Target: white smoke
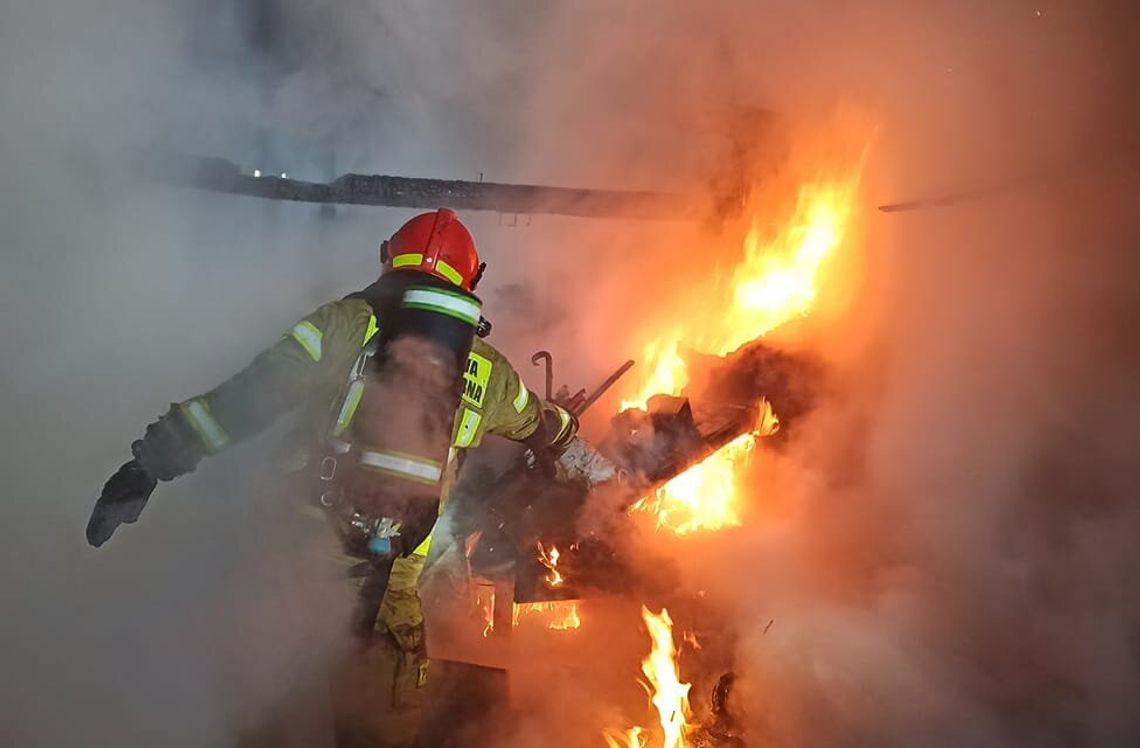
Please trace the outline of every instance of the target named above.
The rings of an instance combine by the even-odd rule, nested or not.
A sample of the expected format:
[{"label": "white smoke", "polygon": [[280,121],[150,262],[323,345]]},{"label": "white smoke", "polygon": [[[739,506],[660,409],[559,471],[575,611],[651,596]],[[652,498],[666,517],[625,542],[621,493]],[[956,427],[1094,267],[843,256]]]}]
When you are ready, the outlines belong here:
[{"label": "white smoke", "polygon": [[[0,411],[3,415],[5,637],[0,648],[0,737],[19,745],[227,744],[290,689],[280,684],[322,669],[332,636],[306,618],[308,598],[273,586],[295,540],[277,521],[272,492],[248,475],[263,441],[157,492],[141,520],[97,553],[83,545],[82,527],[99,488],[145,425],[174,401],[212,387],[317,304],[363,286],[375,276],[375,244],[406,215],[401,211],[340,208],[329,222],[313,207],[199,193],[137,182],[122,170],[121,148],[148,147],[228,157],[246,168],[321,180],[349,171],[685,190],[709,176],[726,146],[715,125],[732,106],[763,106],[811,122],[845,101],[868,107],[882,119],[871,179],[886,200],[1075,164],[1100,169],[952,213],[882,217],[869,226],[868,283],[838,342],[827,339],[842,399],[822,409],[793,450],[768,470],[797,512],[789,523],[728,539],[687,563],[686,583],[718,601],[739,641],[740,695],[752,735],[781,744],[1131,744],[1140,730],[1134,715],[1137,678],[1132,424],[1136,415],[1134,155],[1128,148],[1135,66],[1128,4],[932,3],[613,3],[596,6],[495,2],[462,5],[198,2],[175,7],[129,0],[52,1],[0,7]],[[532,319],[503,318],[495,339],[519,363],[537,346],[552,348],[572,389],[599,379],[626,356],[639,317],[668,309],[658,278],[700,271],[700,247],[678,247],[676,227],[541,218],[509,228],[495,216],[469,217],[491,267],[483,294],[492,317],[537,308]],[[543,713],[518,731],[529,740],[586,729]],[[533,297],[498,291],[512,283],[534,288]]]}]

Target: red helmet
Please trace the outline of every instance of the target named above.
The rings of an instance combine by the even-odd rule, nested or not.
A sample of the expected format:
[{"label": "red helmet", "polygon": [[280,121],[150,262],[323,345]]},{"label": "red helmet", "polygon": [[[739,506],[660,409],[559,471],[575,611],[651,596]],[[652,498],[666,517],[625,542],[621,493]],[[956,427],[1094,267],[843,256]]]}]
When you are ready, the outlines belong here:
[{"label": "red helmet", "polygon": [[395,270],[417,270],[448,281],[467,291],[473,291],[486,265],[480,263],[473,237],[453,210],[439,209],[432,212],[420,214],[409,220],[380,246],[384,272]]}]

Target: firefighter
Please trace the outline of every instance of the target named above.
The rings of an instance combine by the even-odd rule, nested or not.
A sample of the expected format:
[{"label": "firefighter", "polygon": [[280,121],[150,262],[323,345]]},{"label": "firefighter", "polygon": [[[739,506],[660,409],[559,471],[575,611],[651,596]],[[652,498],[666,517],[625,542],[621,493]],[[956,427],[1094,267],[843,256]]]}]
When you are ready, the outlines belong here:
[{"label": "firefighter", "polygon": [[359,575],[358,626],[376,642],[367,655],[381,687],[362,689],[390,694],[390,703],[350,705],[337,731],[353,745],[400,745],[411,737],[376,735],[392,726],[393,719],[412,725],[426,677],[421,608],[416,585],[431,543],[430,531],[465,454],[490,433],[525,444],[534,456],[567,477],[596,484],[614,477],[614,468],[579,438],[574,415],[530,391],[507,359],[477,334],[485,326],[475,288],[484,271],[472,235],[452,210],[443,209],[414,216],[381,245],[382,272],[378,280],[360,292],[322,306],[293,326],[276,344],[259,354],[248,367],[208,392],[175,405],[130,446],[133,457],[107,481],[87,526],[87,541],[99,548],[122,523],[135,523],[157,484],[193,471],[200,461],[268,428],[283,412],[298,411],[306,449],[292,468],[312,478],[312,500],[306,511],[327,520],[341,541],[342,561]]}]

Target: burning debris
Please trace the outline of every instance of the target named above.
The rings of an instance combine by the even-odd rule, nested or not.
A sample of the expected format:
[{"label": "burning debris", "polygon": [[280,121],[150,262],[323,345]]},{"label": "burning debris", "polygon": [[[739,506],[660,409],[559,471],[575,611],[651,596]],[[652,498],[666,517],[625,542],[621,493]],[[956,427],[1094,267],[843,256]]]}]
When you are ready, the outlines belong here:
[{"label": "burning debris", "polygon": [[777,433],[779,422],[767,401],[762,401],[759,410],[760,415],[754,430],[741,434],[637,501],[631,506],[631,511],[647,513],[655,518],[657,528],[663,528],[680,535],[703,530],[713,531],[742,524],[739,509],[733,500],[737,491],[736,478],[756,447],[757,439]]},{"label": "burning debris", "polygon": [[[737,479],[761,440],[781,432],[781,422],[793,423],[810,410],[822,381],[822,365],[808,358],[779,351],[759,341],[769,331],[812,310],[824,264],[838,251],[853,215],[862,164],[829,180],[801,185],[790,224],[767,232],[757,217],[751,222],[744,243],[744,259],[734,270],[730,292],[717,295],[725,303],[711,305],[705,318],[688,320],[646,344],[645,353],[651,372],[635,396],[624,402],[606,446],[656,483],[631,505],[631,512],[652,515],[656,527],[680,535],[701,531],[715,531],[741,524],[741,491]],[[693,725],[689,699],[690,684],[682,682],[673,641],[672,621],[664,608],[658,617],[643,607],[642,614],[654,647],[643,664],[646,686],[659,717],[661,747],[742,745],[726,706],[734,679],[731,673],[722,676],[714,689],[709,720],[698,728]],[[704,351],[707,374],[697,397],[702,409],[679,397],[693,386],[693,379],[683,348]],[[650,732],[640,726],[605,736],[610,748],[642,748],[651,744]]]},{"label": "burning debris", "polygon": [[[853,217],[862,158],[802,184],[792,201],[788,223],[778,226],[753,218],[741,245],[742,259],[730,275],[712,276],[692,291],[706,309],[702,316],[683,316],[644,345],[643,379],[634,385],[597,447],[627,478],[596,493],[590,486],[562,483],[546,472],[520,463],[481,490],[478,509],[456,515],[457,536],[477,538],[464,558],[478,584],[482,641],[502,640],[524,625],[539,631],[573,632],[590,628],[581,608],[612,597],[637,602],[652,643],[649,655],[642,661],[643,684],[657,714],[657,725],[608,730],[604,737],[610,748],[670,748],[741,745],[726,704],[732,685],[731,674],[717,680],[708,709],[696,718],[689,702],[691,683],[681,679],[678,642],[693,642],[692,652],[703,664],[698,682],[713,661],[718,672],[724,671],[728,631],[676,631],[668,609],[689,616],[703,604],[679,588],[676,556],[647,559],[648,550],[638,540],[639,526],[675,536],[722,531],[745,523],[748,497],[741,479],[762,444],[777,445],[813,407],[824,384],[824,365],[808,355],[781,350],[761,340],[769,331],[811,312],[826,265],[839,250]],[[531,361],[546,364],[546,395],[576,414],[589,407],[633,365],[627,361],[593,393],[554,388],[551,354],[541,351]],[[582,520],[600,506],[609,514],[601,532]]]},{"label": "burning debris", "polygon": [[[609,499],[618,516],[652,518],[654,528],[680,535],[721,530],[743,523],[744,497],[737,481],[761,442],[777,443],[813,405],[823,383],[824,367],[809,356],[779,350],[760,340],[768,331],[811,312],[826,264],[838,251],[852,220],[862,165],[862,152],[853,161],[833,164],[800,185],[788,207],[788,222],[778,225],[755,218],[748,223],[741,247],[742,258],[729,277],[711,276],[692,290],[695,298],[704,298],[704,315],[683,317],[645,345],[645,376],[612,420],[609,434],[599,442],[599,450],[631,477]],[[578,599],[586,594],[665,590],[671,587],[669,563],[662,563],[654,581],[633,570],[628,530],[616,529],[605,536],[577,530],[590,493],[588,487],[558,484],[539,471],[515,468],[486,489],[489,502],[460,522],[460,535],[481,535],[470,557],[475,575],[511,575],[516,604]],[[577,413],[589,406],[632,365],[628,361],[590,397],[582,390],[571,396],[567,387],[554,394],[550,354],[541,351],[533,360],[547,363],[547,394]]]},{"label": "burning debris", "polygon": [[[761,438],[777,434],[782,420],[793,421],[810,409],[822,368],[813,361],[774,350],[758,340],[786,322],[811,312],[824,266],[839,249],[852,218],[861,171],[860,163],[827,179],[801,184],[789,223],[773,231],[754,216],[743,242],[743,258],[733,271],[731,284],[726,288],[714,281],[709,296],[716,299],[703,317],[686,319],[647,344],[644,352],[651,372],[633,398],[624,401],[608,441],[610,453],[656,484],[633,504],[633,509],[654,515],[657,526],[679,534],[735,526],[741,522],[734,480]],[[667,400],[664,396],[680,397],[694,382],[684,348],[703,351],[708,379],[699,396],[705,408],[699,428],[690,400]]]}]

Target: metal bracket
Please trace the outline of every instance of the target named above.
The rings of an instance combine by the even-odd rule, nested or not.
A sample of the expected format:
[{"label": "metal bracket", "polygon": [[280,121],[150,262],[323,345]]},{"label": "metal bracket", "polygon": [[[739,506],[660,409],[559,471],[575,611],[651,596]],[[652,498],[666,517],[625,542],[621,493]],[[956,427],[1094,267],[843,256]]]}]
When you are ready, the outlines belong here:
[{"label": "metal bracket", "polygon": [[538,366],[540,361],[545,361],[545,400],[552,401],[553,397],[553,363],[552,354],[545,350],[540,350],[532,355],[531,359],[532,365]]}]

